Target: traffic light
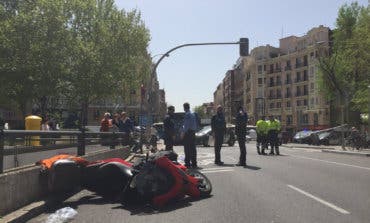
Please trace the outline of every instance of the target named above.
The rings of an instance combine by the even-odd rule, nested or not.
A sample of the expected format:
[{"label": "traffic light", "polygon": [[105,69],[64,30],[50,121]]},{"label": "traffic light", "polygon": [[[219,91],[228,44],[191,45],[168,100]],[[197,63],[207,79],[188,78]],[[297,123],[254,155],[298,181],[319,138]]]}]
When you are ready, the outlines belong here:
[{"label": "traffic light", "polygon": [[239,52],[240,56],[248,56],[249,54],[249,39],[247,38],[240,38],[239,44],[240,48]]}]

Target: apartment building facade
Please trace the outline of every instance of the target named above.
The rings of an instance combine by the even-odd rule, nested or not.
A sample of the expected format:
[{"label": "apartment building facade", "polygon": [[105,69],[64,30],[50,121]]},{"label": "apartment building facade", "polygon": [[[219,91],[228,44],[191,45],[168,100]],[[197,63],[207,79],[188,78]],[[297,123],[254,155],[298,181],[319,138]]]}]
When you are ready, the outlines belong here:
[{"label": "apartment building facade", "polygon": [[329,127],[330,117],[329,105],[325,97],[318,89],[317,83],[319,72],[318,65],[320,57],[329,52],[330,29],[326,27],[320,26],[310,30],[307,34],[301,37],[291,36],[280,39],[280,46],[277,48],[267,45],[254,48],[249,56],[242,59],[244,61],[243,72],[245,74],[243,94],[247,112],[250,114],[252,124],[263,116],[274,116],[281,120],[283,130],[293,132],[304,129],[321,129]]},{"label": "apartment building facade", "polygon": [[223,83],[220,83],[217,87],[214,93],[213,94],[213,98],[214,110],[216,110],[216,107],[219,105],[224,106],[223,97]]}]

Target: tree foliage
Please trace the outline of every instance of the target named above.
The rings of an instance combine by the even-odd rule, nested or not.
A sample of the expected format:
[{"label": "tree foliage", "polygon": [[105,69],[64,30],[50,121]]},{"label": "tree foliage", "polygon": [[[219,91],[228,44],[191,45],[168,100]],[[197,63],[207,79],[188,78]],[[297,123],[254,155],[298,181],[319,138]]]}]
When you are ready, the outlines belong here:
[{"label": "tree foliage", "polygon": [[32,102],[38,104],[40,108],[47,107],[50,98],[63,98],[72,103],[86,106],[97,98],[101,99],[123,97],[132,89],[138,89],[141,82],[149,74],[150,64],[147,48],[150,38],[149,32],[142,21],[138,11],[127,12],[116,7],[113,0],[34,0],[30,1],[18,0],[2,0],[0,4],[0,81],[2,85],[0,92],[0,102],[7,104],[15,103],[21,111],[25,113],[27,103]]},{"label": "tree foliage", "polygon": [[370,68],[369,64],[370,58],[370,7],[359,6],[357,2],[349,5],[343,5],[339,10],[336,22],[336,27],[333,32],[333,41],[331,54],[327,57],[320,59],[321,78],[320,83],[321,89],[325,91],[330,96],[338,100],[350,102],[347,109],[354,111],[365,112],[367,109],[366,103],[370,100],[367,91],[367,86],[370,85]]},{"label": "tree foliage", "polygon": [[203,119],[204,118],[208,118],[204,110],[204,108],[201,104],[200,106],[195,106],[194,108],[194,112],[196,112],[198,114],[199,118]]}]

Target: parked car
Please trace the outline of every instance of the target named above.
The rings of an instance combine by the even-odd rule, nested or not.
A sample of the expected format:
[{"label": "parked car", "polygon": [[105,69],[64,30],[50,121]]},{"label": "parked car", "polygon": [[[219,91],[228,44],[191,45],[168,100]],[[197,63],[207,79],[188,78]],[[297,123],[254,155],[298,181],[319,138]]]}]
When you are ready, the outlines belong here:
[{"label": "parked car", "polygon": [[[195,137],[196,135],[196,144],[198,145],[202,145],[206,147],[209,146],[213,146],[214,144],[214,138],[212,134],[212,130],[210,125],[206,125],[208,126],[205,126],[197,132],[196,131]],[[227,128],[226,133],[224,136],[224,144],[228,144],[230,146],[234,146],[236,140],[235,135],[235,129],[234,131],[235,126],[233,125],[227,125]]]},{"label": "parked car", "polygon": [[155,134],[158,138],[159,139],[164,139],[164,129],[163,122],[158,122],[160,123],[153,123],[152,125],[152,129],[151,129],[154,133],[151,134]]},{"label": "parked car", "polygon": [[318,133],[319,140],[320,144],[325,145],[340,145],[342,141],[341,142],[342,138],[341,132],[333,131],[326,131],[328,132],[324,132]]},{"label": "parked car", "polygon": [[250,140],[250,141],[255,140],[253,141],[257,140],[256,126],[252,126],[248,125],[247,128],[247,138],[251,139]]},{"label": "parked car", "polygon": [[294,143],[311,144],[310,141],[311,143],[311,135],[314,131],[309,130],[306,130],[298,132],[294,135],[293,140]]}]

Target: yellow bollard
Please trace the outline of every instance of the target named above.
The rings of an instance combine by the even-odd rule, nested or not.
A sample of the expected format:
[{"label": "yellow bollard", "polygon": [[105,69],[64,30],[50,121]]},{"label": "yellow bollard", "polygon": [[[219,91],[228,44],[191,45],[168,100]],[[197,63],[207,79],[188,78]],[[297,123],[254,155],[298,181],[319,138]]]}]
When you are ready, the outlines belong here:
[{"label": "yellow bollard", "polygon": [[[38,116],[32,115],[25,117],[25,129],[28,130],[40,130],[41,128],[41,124],[42,118]],[[29,137],[26,137],[26,145],[39,146],[40,146],[40,136],[33,136]]]}]

